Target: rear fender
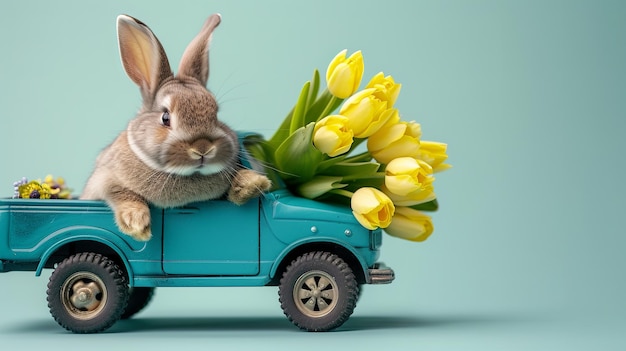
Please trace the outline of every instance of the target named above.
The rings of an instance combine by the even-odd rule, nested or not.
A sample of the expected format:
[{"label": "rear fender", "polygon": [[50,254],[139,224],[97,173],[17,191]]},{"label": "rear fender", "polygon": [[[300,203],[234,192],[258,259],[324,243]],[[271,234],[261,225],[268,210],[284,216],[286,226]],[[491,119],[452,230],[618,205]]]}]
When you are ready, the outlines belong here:
[{"label": "rear fender", "polygon": [[81,228],[81,234],[70,235],[57,242],[46,250],[43,254],[36,270],[35,275],[40,276],[48,260],[53,254],[66,245],[76,242],[96,242],[106,246],[115,252],[123,263],[129,279],[129,281],[132,285],[133,279],[133,272],[129,262],[121,247],[127,246],[129,250],[132,250],[128,244],[120,238],[116,241],[114,236],[111,237],[115,240],[110,240],[103,237],[102,233],[96,233],[99,232],[105,232],[111,238],[110,232],[97,228],[90,228],[92,230],[85,230],[89,228]]}]

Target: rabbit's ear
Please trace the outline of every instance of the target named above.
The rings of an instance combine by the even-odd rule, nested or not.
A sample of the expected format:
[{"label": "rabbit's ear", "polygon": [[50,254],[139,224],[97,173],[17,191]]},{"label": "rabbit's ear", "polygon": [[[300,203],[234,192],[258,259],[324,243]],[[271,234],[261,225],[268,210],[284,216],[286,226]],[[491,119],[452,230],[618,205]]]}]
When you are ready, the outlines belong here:
[{"label": "rabbit's ear", "polygon": [[168,60],[161,44],[151,30],[142,22],[132,17],[125,15],[120,15],[117,19],[117,30],[120,53],[122,62],[125,70],[129,77],[140,87],[144,102],[150,102],[154,97],[157,89],[164,80],[173,75]]},{"label": "rabbit's ear", "polygon": [[212,14],[205,22],[200,32],[191,42],[187,47],[182,57],[179,67],[178,75],[190,77],[197,79],[203,86],[206,86],[209,74],[209,64],[208,60],[209,52],[209,46],[213,31],[221,22],[221,15],[217,14]]}]

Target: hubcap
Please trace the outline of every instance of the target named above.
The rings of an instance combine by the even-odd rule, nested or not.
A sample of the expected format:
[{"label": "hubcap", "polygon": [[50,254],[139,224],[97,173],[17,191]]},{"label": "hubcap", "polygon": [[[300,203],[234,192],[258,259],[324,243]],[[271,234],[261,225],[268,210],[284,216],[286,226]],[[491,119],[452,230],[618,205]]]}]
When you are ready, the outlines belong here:
[{"label": "hubcap", "polygon": [[293,296],[296,306],[300,312],[310,317],[321,317],[331,312],[337,304],[337,284],[332,276],[325,272],[321,271],[309,271],[300,276],[294,285]]},{"label": "hubcap", "polygon": [[75,318],[82,319],[89,319],[95,317],[105,306],[107,298],[107,292],[106,287],[102,280],[95,274],[88,272],[77,272],[72,275],[66,280],[61,289],[62,294],[61,298],[66,310]]}]

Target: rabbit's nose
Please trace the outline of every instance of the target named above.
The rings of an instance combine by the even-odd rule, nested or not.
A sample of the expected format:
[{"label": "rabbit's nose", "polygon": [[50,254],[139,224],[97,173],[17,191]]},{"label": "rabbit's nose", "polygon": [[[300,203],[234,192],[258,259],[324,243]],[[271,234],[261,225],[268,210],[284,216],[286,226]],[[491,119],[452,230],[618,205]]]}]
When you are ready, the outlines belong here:
[{"label": "rabbit's nose", "polygon": [[188,153],[191,158],[195,160],[201,159],[201,158],[205,157],[209,157],[213,154],[215,153],[215,148],[216,147],[212,146],[204,151],[203,151],[193,148],[189,149]]},{"label": "rabbit's nose", "polygon": [[212,143],[206,140],[201,140],[193,143],[193,145],[188,149],[188,153],[189,157],[195,160],[200,159],[204,157],[209,157],[216,152],[216,146]]}]

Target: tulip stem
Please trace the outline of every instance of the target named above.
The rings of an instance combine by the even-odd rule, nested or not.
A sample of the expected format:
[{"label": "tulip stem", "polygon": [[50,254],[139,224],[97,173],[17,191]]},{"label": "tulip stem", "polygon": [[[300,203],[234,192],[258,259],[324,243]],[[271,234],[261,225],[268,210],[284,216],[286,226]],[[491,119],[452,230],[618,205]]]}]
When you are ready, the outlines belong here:
[{"label": "tulip stem", "polygon": [[338,103],[342,102],[338,98],[333,95],[331,95],[331,97],[324,109],[318,118],[318,121],[323,118],[330,114],[331,112],[337,108]]},{"label": "tulip stem", "polygon": [[372,160],[372,157],[368,150],[364,152],[347,158],[346,158],[344,162],[352,162],[356,163],[361,162],[367,162]]},{"label": "tulip stem", "polygon": [[327,104],[319,117],[319,119],[326,117],[331,111],[330,109],[335,102],[337,98],[335,96],[331,96],[331,98]]},{"label": "tulip stem", "polygon": [[385,172],[378,172],[371,174],[363,176],[364,175],[357,174],[343,177],[342,181],[347,182],[355,181],[360,180],[370,180],[368,179],[375,180],[384,179],[385,177]]},{"label": "tulip stem", "polygon": [[328,192],[329,193],[333,193],[331,194],[339,195],[344,197],[351,198],[354,194],[354,193],[347,190],[341,189],[333,189]]}]

